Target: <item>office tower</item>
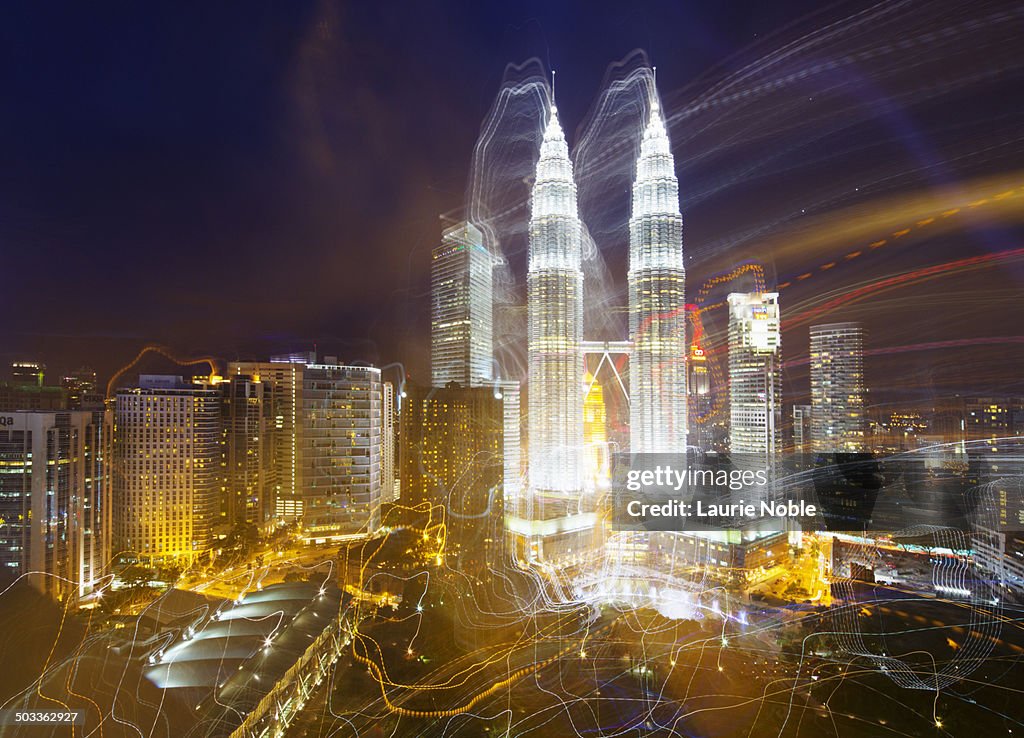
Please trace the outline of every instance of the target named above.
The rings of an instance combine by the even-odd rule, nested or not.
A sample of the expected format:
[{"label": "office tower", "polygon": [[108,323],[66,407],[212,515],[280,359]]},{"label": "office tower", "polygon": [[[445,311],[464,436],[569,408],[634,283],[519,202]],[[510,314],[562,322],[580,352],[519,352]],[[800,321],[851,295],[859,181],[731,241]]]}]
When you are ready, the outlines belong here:
[{"label": "office tower", "polygon": [[382,502],[397,502],[395,459],[396,455],[395,438],[395,388],[391,382],[384,382],[382,386],[383,393],[382,408],[383,412],[382,429],[381,471],[382,483]]},{"label": "office tower", "polygon": [[669,141],[658,103],[655,96],[651,103],[650,117],[642,139],[633,188],[628,278],[630,339],[633,345],[629,371],[630,389],[630,450],[634,453],[680,453],[686,451],[687,421],[685,311],[684,288],[685,278],[682,243],[682,219],[679,208],[678,186]]},{"label": "office tower", "polygon": [[45,365],[39,362],[33,361],[16,361],[11,364],[12,378],[14,383],[19,385],[40,387],[44,387]]},{"label": "office tower", "polygon": [[1020,398],[1005,397],[965,397],[959,403],[960,428],[958,435],[954,430],[954,438],[957,442],[962,440],[974,447],[982,446],[993,452],[998,451],[1002,441],[1006,443],[1011,437],[1024,435],[1024,415],[1020,412],[1024,403]]},{"label": "office tower", "polygon": [[184,565],[203,556],[211,547],[218,518],[221,486],[221,391],[211,383],[187,382],[181,377],[161,375],[141,375],[138,387],[119,389],[116,396],[114,421],[113,490],[115,547],[128,557],[155,564]]},{"label": "office tower", "polygon": [[578,214],[576,190],[568,147],[553,105],[543,137],[532,193],[529,232],[527,293],[528,331],[528,488],[523,505],[508,522],[519,560],[568,565],[581,562],[592,547],[596,516],[583,501],[582,459],[583,437],[583,379],[582,327],[583,317],[582,226]]},{"label": "office tower", "polygon": [[865,442],[864,332],[860,323],[845,322],[812,326],[810,332],[811,442],[813,452],[820,453],[863,451]]},{"label": "office tower", "polygon": [[224,479],[223,512],[227,527],[237,533],[246,528],[254,528],[261,534],[269,533],[275,523],[277,474],[274,462],[274,383],[253,376],[234,374],[221,384],[224,431]]},{"label": "office tower", "polygon": [[700,345],[695,343],[690,348],[689,360],[687,364],[688,421],[690,426],[690,436],[693,444],[705,450],[714,450],[714,425],[711,417],[713,409],[710,376],[706,353]]},{"label": "office tower", "polygon": [[33,384],[21,384],[14,382],[0,382],[0,410],[9,411],[51,411],[64,410],[68,408],[66,391],[61,387],[41,386]]},{"label": "office tower", "polygon": [[301,519],[303,507],[303,472],[300,456],[302,422],[304,362],[312,358],[307,354],[293,356],[295,361],[274,360],[267,362],[252,361],[232,362],[228,364],[227,377],[243,376],[267,385],[272,397],[267,426],[270,437],[271,466],[275,472],[271,495],[275,501],[274,515],[279,523],[296,523]]},{"label": "office tower", "polygon": [[109,559],[107,503],[103,496],[104,468],[103,459],[104,443],[102,418],[92,412],[53,412],[21,411],[0,414],[0,569],[5,579],[27,574],[30,585],[58,600],[76,600],[92,592]]},{"label": "office tower", "polygon": [[64,375],[61,379],[61,387],[66,391],[68,408],[72,410],[102,410],[104,403],[104,397],[98,390],[96,372],[86,366]]},{"label": "office tower", "polygon": [[[423,506],[407,515],[419,527],[430,521],[434,527],[444,522],[447,538],[445,556],[449,566],[463,573],[481,576],[492,563],[502,537],[505,415],[504,410],[505,395],[491,387],[468,388],[451,383],[442,389],[406,384],[406,395],[401,416],[401,485],[403,504],[410,507]],[[507,396],[511,402],[516,393],[510,391]]]},{"label": "office tower", "polygon": [[519,382],[511,380],[498,380],[495,384],[497,398],[502,401],[503,426],[502,436],[503,440],[502,452],[503,466],[503,507],[506,514],[515,509],[517,510],[523,498],[523,478],[524,474],[521,444],[521,427],[522,423],[521,404],[521,390]]},{"label": "office tower", "polygon": [[729,358],[730,446],[734,461],[774,468],[776,455],[781,449],[781,354],[780,317],[777,293],[733,293],[728,296],[729,313],[728,334]]},{"label": "office tower", "polygon": [[299,455],[302,468],[303,488],[302,528],[306,538],[317,542],[372,535],[380,528],[381,486],[382,402],[381,372],[379,368],[334,364],[310,364],[305,366],[302,389],[302,428]]},{"label": "office tower", "polygon": [[493,259],[483,242],[483,235],[473,224],[465,222],[444,230],[440,245],[433,250],[431,273],[432,286],[431,303],[431,368],[433,385],[440,388],[454,381],[464,386],[477,386],[487,383],[493,376]]},{"label": "office tower", "polygon": [[810,405],[792,405],[792,412],[793,434],[793,448],[795,453],[804,454],[811,451],[811,434],[812,426],[811,422],[812,410]]},{"label": "office tower", "polygon": [[610,461],[607,434],[607,412],[602,387],[588,371],[584,380],[585,393],[584,400],[584,445],[585,449],[584,466],[584,484],[593,489],[606,489],[610,483]]}]

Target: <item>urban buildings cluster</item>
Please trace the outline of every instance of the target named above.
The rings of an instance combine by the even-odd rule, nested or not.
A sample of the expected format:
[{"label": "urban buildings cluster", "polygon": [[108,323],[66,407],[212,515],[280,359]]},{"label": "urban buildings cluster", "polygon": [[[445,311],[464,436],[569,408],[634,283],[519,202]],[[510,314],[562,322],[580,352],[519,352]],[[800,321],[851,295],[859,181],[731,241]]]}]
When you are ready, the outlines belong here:
[{"label": "urban buildings cluster", "polygon": [[[400,501],[407,514],[442,521],[449,564],[479,577],[498,556],[562,569],[584,563],[602,546],[636,560],[658,561],[658,552],[677,547],[660,535],[608,543],[600,506],[608,483],[610,439],[605,387],[588,369],[587,355],[609,351],[609,342],[588,342],[584,335],[583,225],[580,219],[572,162],[556,109],[552,105],[539,152],[530,203],[527,285],[527,383],[504,375],[494,356],[494,254],[479,227],[466,221],[446,229],[431,256],[431,384],[383,381],[381,369],[308,353],[228,363],[225,372],[200,378],[146,374],[105,396],[88,368],[73,372],[51,386],[40,362],[15,361],[9,382],[0,383],[0,566],[7,576],[28,575],[34,585],[58,598],[85,598],[118,561],[178,568],[209,558],[232,536],[266,536],[280,526],[293,526],[308,543],[349,540],[375,535],[382,527],[382,507]],[[810,327],[810,401],[783,412],[781,304],[775,291],[728,294],[726,402],[716,410],[707,346],[687,339],[682,218],[669,138],[658,103],[652,98],[636,165],[629,230],[628,302],[630,336],[615,347],[628,358],[629,452],[685,455],[691,447],[724,451],[773,470],[784,448],[811,454],[904,451],[938,439],[945,444],[979,440],[991,451],[1024,429],[1020,402],[998,398],[958,398],[923,416],[911,407],[870,418],[866,401],[865,330],[855,321]],[[692,536],[690,559],[730,566],[771,566],[772,539],[738,532]],[[997,537],[991,543],[992,555],[1006,556],[1013,544]]]}]

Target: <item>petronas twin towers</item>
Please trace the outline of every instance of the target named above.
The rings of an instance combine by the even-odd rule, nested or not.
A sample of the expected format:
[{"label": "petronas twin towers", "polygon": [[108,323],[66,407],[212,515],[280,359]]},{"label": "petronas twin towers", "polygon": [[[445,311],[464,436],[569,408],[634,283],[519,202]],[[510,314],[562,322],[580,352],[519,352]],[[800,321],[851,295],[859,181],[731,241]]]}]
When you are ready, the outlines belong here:
[{"label": "petronas twin towers", "polygon": [[[529,230],[528,303],[529,416],[528,489],[513,530],[521,536],[520,558],[562,566],[582,563],[594,552],[597,522],[594,490],[586,489],[583,471],[584,447],[583,417],[584,379],[582,224],[578,211],[576,186],[568,146],[554,105],[543,136],[532,196]],[[658,103],[653,98],[637,164],[633,188],[628,279],[631,353],[629,374],[631,446],[632,453],[673,453],[686,451],[686,407],[684,270],[678,188],[667,132]]]}]

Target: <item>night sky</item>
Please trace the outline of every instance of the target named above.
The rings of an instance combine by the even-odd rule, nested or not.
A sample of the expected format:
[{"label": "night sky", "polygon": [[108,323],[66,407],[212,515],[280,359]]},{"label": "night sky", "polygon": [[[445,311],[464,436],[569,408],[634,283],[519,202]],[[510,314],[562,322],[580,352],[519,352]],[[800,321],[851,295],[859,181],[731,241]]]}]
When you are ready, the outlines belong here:
[{"label": "night sky", "polygon": [[[866,6],[848,4],[814,12],[819,3],[251,3],[119,4],[24,4],[2,10],[3,148],[0,176],[0,243],[3,279],[0,359],[40,358],[57,371],[88,363],[107,376],[149,342],[163,343],[186,355],[210,353],[228,359],[312,348],[352,361],[405,362],[416,377],[428,371],[428,256],[442,228],[439,216],[462,208],[474,141],[509,64],[535,57],[558,70],[558,103],[571,142],[611,63],[642,47],[656,66],[668,110],[685,110],[720,78],[791,40]],[[859,205],[852,184],[862,180],[879,200],[976,176],[1020,170],[1021,148],[1012,145],[987,158],[977,155],[987,134],[1002,143],[1021,120],[1003,86],[1021,73],[994,50],[989,59],[1010,69],[972,82],[970,111],[938,93],[913,109],[891,114],[883,135],[867,126],[818,141],[819,150],[794,149],[784,126],[756,143],[782,151],[756,181],[739,176],[743,147],[705,157],[741,128],[717,121],[698,136],[685,128],[705,122],[693,115],[672,123],[672,135],[689,146],[677,155],[692,280],[705,279],[724,263],[757,256],[758,235],[733,255],[708,250],[752,229],[735,223],[737,211],[773,224],[765,235],[784,236],[803,198],[826,214]],[[966,234],[945,234],[920,264],[1010,247],[1016,235],[1003,224],[977,223]],[[823,203],[809,196],[834,181],[837,151],[865,176],[843,170],[845,196]],[[920,160],[922,153],[952,163],[922,176],[895,178],[902,156]],[[874,79],[851,97],[861,118],[893,91]],[[835,79],[812,79],[805,89],[780,91],[795,100],[834,90]],[[826,43],[792,65],[807,68],[845,52]],[[972,7],[945,3],[936,23],[955,23]],[[768,270],[779,281],[802,268],[780,256]],[[1021,273],[1007,270],[992,290],[1019,291]],[[908,344],[924,334],[916,328],[881,341],[882,345]],[[993,380],[1000,389],[1013,388],[1013,372]],[[607,257],[612,270],[623,270],[620,249]],[[1024,333],[1006,320],[992,334]],[[963,167],[964,140],[977,143]],[[806,351],[795,338],[787,358]],[[963,281],[957,289],[969,293],[979,283]]]}]

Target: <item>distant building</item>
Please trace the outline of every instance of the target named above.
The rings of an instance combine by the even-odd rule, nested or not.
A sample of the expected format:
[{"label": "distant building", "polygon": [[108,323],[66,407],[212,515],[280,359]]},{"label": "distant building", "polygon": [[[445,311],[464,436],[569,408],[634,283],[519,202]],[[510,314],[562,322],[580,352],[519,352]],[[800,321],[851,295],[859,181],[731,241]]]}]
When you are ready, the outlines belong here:
[{"label": "distant building", "polygon": [[104,396],[98,389],[96,371],[83,367],[64,375],[61,379],[61,386],[67,394],[67,400],[68,408],[74,410],[101,410],[104,406]]},{"label": "distant building", "polygon": [[19,385],[40,387],[44,387],[45,369],[45,365],[40,362],[34,361],[16,361],[11,363],[11,371],[13,382]]},{"label": "distant building", "polygon": [[395,387],[391,382],[384,382],[382,386],[383,390],[383,405],[381,467],[382,484],[382,502],[392,503],[397,501],[396,452],[396,442],[395,438],[396,424]]},{"label": "distant building", "polygon": [[781,449],[781,338],[778,293],[733,293],[728,296],[729,314],[728,334],[729,367],[730,445],[732,453],[763,459],[768,466],[773,465],[777,454]]},{"label": "distant building", "polygon": [[48,386],[40,386],[33,384],[21,384],[13,382],[0,382],[0,411],[54,411],[68,409],[67,394],[63,388]]},{"label": "distant building", "polygon": [[186,564],[206,554],[212,546],[218,515],[221,490],[221,391],[212,384],[189,382],[178,376],[141,375],[138,387],[119,389],[116,396],[113,466],[113,490],[115,546],[128,556],[149,563]]},{"label": "distant building", "polygon": [[89,412],[22,412],[0,413],[0,567],[4,575],[14,577],[29,573],[29,583],[58,600],[78,599],[92,592],[109,561],[110,506],[105,496],[105,431],[102,414]]},{"label": "distant building", "polygon": [[304,370],[302,388],[302,419],[299,455],[303,479],[302,529],[307,540],[322,541],[375,534],[380,526],[381,486],[381,451],[383,427],[381,372],[379,368],[334,364],[307,364]]},{"label": "distant building", "polygon": [[585,394],[584,399],[584,445],[586,450],[584,460],[584,484],[594,489],[606,489],[610,483],[610,460],[607,433],[607,412],[602,387],[588,371],[584,379]]},{"label": "distant building", "polygon": [[813,452],[822,453],[863,451],[865,442],[864,330],[860,323],[845,322],[811,326],[810,332],[811,443]]},{"label": "distant building", "polygon": [[688,375],[687,387],[688,391],[688,415],[690,427],[689,435],[691,443],[705,450],[716,450],[714,428],[710,373],[705,349],[697,343],[690,346],[690,355],[687,363]]},{"label": "distant building", "polygon": [[442,387],[453,381],[467,387],[485,384],[493,378],[493,258],[483,242],[483,234],[472,223],[464,222],[445,230],[440,245],[433,250],[431,272],[431,365],[432,385]]},{"label": "distant building", "polygon": [[962,401],[962,439],[970,443],[981,442],[988,446],[992,452],[997,452],[1001,441],[1024,434],[1024,416],[1021,412],[1024,402],[1018,397],[965,397]]},{"label": "distant building", "polygon": [[811,452],[811,422],[812,410],[811,405],[792,405],[793,448],[794,452],[800,454],[806,454]]}]

